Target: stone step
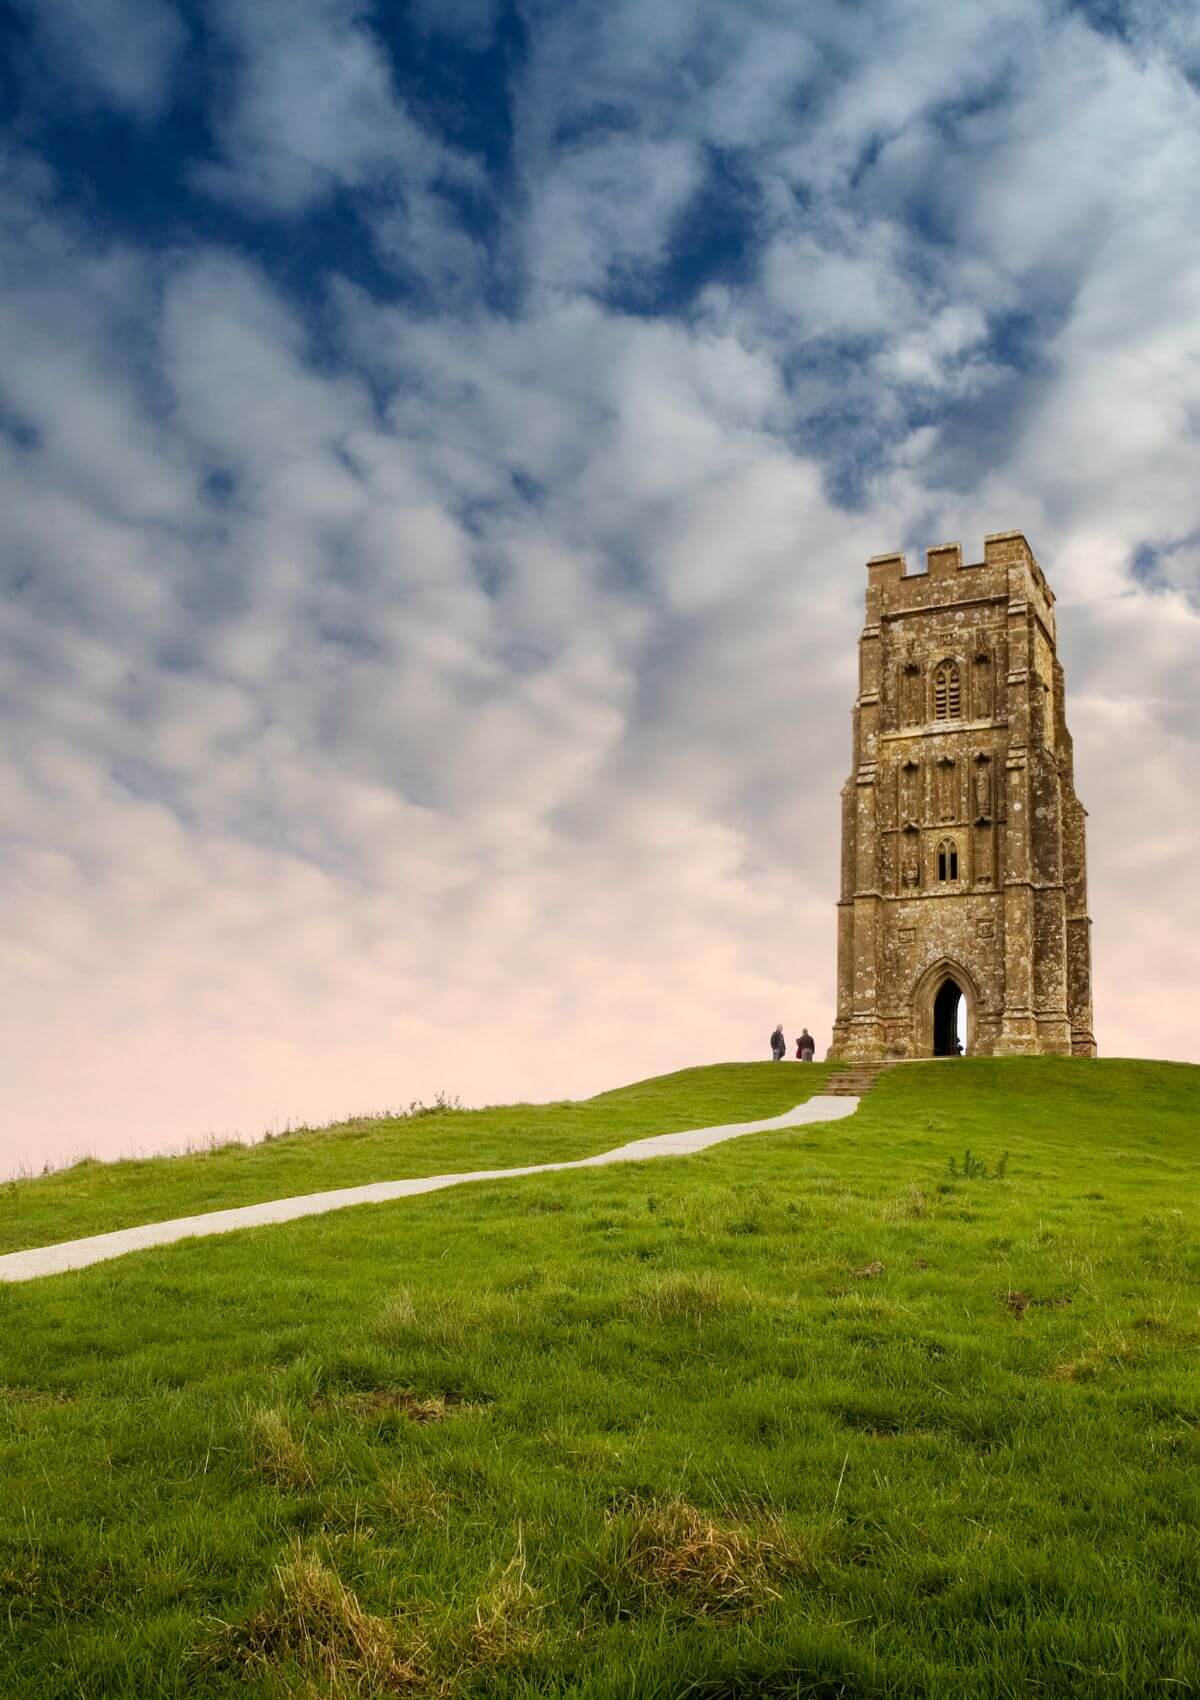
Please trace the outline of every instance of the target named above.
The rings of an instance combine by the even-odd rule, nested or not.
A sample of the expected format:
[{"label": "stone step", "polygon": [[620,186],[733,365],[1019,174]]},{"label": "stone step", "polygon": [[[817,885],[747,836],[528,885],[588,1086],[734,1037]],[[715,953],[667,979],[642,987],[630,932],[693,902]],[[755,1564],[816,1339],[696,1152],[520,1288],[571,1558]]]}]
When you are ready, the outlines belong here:
[{"label": "stone step", "polygon": [[898,1065],[904,1059],[888,1059],[877,1063],[853,1065],[830,1076],[825,1091],[827,1095],[840,1096],[862,1096],[871,1089],[882,1072]]}]

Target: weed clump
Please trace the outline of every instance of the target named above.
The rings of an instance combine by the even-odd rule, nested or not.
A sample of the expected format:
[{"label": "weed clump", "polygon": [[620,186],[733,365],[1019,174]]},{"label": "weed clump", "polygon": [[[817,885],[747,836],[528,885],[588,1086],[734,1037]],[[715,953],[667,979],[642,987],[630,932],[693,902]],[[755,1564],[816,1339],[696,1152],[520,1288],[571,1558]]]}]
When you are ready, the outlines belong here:
[{"label": "weed clump", "polygon": [[[450,1293],[428,1298],[418,1307],[410,1291],[402,1288],[395,1292],[380,1311],[370,1331],[372,1337],[386,1348],[423,1348],[449,1353],[460,1353],[469,1346],[472,1326],[459,1295]],[[508,1310],[502,1303],[496,1303],[497,1319]]]},{"label": "weed clump", "polygon": [[993,1168],[989,1169],[988,1164],[967,1147],[960,1168],[954,1155],[949,1156],[946,1173],[951,1181],[978,1179],[1004,1179],[1007,1174],[1009,1153],[1005,1150]]},{"label": "weed clump", "polygon": [[400,1113],[404,1117],[416,1119],[461,1111],[463,1107],[461,1099],[458,1095],[438,1091],[430,1103],[417,1099],[411,1100]]}]

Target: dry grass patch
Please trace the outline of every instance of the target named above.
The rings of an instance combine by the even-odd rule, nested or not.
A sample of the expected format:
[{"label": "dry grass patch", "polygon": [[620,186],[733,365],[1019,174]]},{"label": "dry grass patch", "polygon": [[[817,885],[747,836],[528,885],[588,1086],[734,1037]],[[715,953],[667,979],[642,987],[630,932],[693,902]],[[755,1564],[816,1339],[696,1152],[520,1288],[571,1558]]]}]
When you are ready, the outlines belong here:
[{"label": "dry grass patch", "polygon": [[921,1187],[911,1182],[899,1196],[886,1202],[881,1211],[881,1218],[886,1221],[923,1219],[929,1215],[931,1207],[928,1195]]},{"label": "dry grass patch", "polygon": [[[370,1337],[388,1348],[420,1346],[448,1352],[459,1352],[467,1348],[480,1320],[478,1306],[473,1306],[468,1317],[461,1296],[453,1292],[425,1299],[419,1305],[408,1289],[400,1288],[390,1297],[375,1316],[368,1330]],[[495,1298],[490,1306],[496,1323],[511,1321],[519,1312],[515,1307]]]},{"label": "dry grass patch", "polygon": [[455,1667],[454,1682],[508,1666],[530,1654],[536,1647],[543,1608],[536,1591],[528,1580],[524,1543],[519,1533],[517,1550],[496,1581],[477,1601],[473,1621],[463,1630],[451,1632],[446,1650]]},{"label": "dry grass patch", "polygon": [[339,1699],[353,1695],[401,1695],[438,1692],[426,1673],[424,1645],[404,1645],[395,1625],[365,1610],[355,1595],[317,1555],[295,1544],[288,1558],[275,1569],[270,1599],[244,1624],[224,1624],[201,1656],[208,1662],[239,1673],[243,1679],[281,1678],[286,1684],[294,1674],[305,1682],[306,1690]]},{"label": "dry grass patch", "polygon": [[610,1531],[615,1541],[615,1594],[623,1609],[652,1610],[670,1597],[701,1615],[743,1612],[780,1596],[772,1581],[812,1570],[811,1555],[772,1518],[764,1535],[736,1523],[720,1523],[683,1501],[634,1503],[610,1514]]},{"label": "dry grass patch", "polygon": [[7,1551],[0,1549],[0,1606],[22,1599],[34,1599],[44,1584],[44,1568],[39,1554],[32,1548],[14,1548]]},{"label": "dry grass patch", "polygon": [[377,1389],[346,1394],[338,1401],[342,1407],[357,1415],[368,1417],[395,1412],[418,1424],[442,1421],[455,1409],[464,1409],[466,1402],[443,1395],[421,1396],[410,1390]]},{"label": "dry grass patch", "polygon": [[378,1495],[384,1511],[402,1527],[415,1527],[446,1523],[450,1514],[452,1499],[450,1494],[426,1481],[409,1481],[401,1477],[392,1477],[383,1484]]},{"label": "dry grass patch", "polygon": [[417,1307],[409,1288],[399,1288],[390,1296],[381,1309],[376,1319],[376,1330],[381,1333],[385,1333],[392,1329],[409,1329],[417,1323],[418,1317]]},{"label": "dry grass patch", "polygon": [[30,1386],[0,1386],[0,1405],[25,1406],[47,1406],[51,1407],[66,1406],[75,1403],[75,1396],[60,1390]]},{"label": "dry grass patch", "polygon": [[658,1323],[682,1322],[697,1327],[707,1318],[714,1316],[727,1306],[728,1298],[718,1280],[709,1274],[696,1275],[667,1275],[647,1285],[635,1295],[632,1304],[641,1314]]},{"label": "dry grass patch", "polygon": [[286,1413],[278,1408],[257,1407],[250,1410],[247,1421],[247,1435],[253,1469],[276,1487],[287,1490],[303,1490],[315,1486],[315,1477],[302,1441],[293,1434]]},{"label": "dry grass patch", "polygon": [[1050,1297],[1037,1297],[1029,1293],[1018,1290],[1009,1290],[1001,1296],[1002,1302],[1017,1320],[1021,1320],[1030,1307],[1049,1308],[1064,1308],[1071,1304],[1070,1296]]},{"label": "dry grass patch", "polygon": [[1137,1355],[1131,1344],[1118,1332],[1096,1343],[1077,1359],[1060,1363],[1050,1372],[1052,1379],[1063,1381],[1090,1381],[1109,1371],[1131,1368]]}]

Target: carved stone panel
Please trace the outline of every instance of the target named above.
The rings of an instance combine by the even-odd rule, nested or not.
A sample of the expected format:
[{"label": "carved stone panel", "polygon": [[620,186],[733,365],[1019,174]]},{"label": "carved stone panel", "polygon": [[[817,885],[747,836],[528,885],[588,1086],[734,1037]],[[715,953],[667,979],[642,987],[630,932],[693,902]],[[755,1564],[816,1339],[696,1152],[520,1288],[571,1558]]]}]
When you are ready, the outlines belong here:
[{"label": "carved stone panel", "polygon": [[977,720],[991,718],[993,711],[993,671],[991,654],[985,647],[979,647],[975,652],[972,663],[972,717]]},{"label": "carved stone panel", "polygon": [[972,784],[972,813],[975,820],[980,823],[989,823],[993,817],[993,798],[992,765],[990,757],[983,751],[976,754]]},{"label": "carved stone panel", "polygon": [[900,717],[902,725],[911,725],[919,723],[922,719],[922,683],[920,665],[910,657],[902,664],[900,672]]},{"label": "carved stone panel", "polygon": [[899,825],[920,824],[921,810],[920,769],[919,764],[910,757],[902,763],[899,772]]},{"label": "carved stone panel", "polygon": [[902,892],[915,892],[921,885],[920,850],[920,835],[914,826],[909,825],[900,836],[900,880]]},{"label": "carved stone panel", "polygon": [[991,825],[977,825],[973,831],[974,849],[973,863],[976,883],[989,886],[994,884],[994,830]]}]

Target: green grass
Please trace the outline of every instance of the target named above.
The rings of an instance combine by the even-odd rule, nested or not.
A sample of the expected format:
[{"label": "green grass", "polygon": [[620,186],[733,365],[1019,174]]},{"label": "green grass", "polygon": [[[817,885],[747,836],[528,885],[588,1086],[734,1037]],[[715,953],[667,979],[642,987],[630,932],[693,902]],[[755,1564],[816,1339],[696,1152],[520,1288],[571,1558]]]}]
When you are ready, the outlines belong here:
[{"label": "green grass", "polygon": [[[527,1177],[163,1249],[0,1292],[0,1696],[422,1695],[626,1697],[1176,1695],[1200,1692],[1200,1340],[1197,1154],[1200,1070],[1179,1065],[1042,1060],[914,1065],[885,1076],[851,1121],[746,1138],[681,1161]],[[580,1154],[644,1132],[770,1113],[794,1101],[802,1071],[764,1065],[690,1072],[580,1106],[485,1112],[456,1132],[454,1117],[394,1129],[371,1153],[343,1135],[305,1142],[314,1170],[276,1168],[285,1142],[234,1156],[220,1204],[319,1185],[433,1168]],[[69,1176],[17,1189],[36,1237],[59,1238],[132,1219],[119,1192],[55,1192]],[[193,1209],[206,1157],[136,1168],[136,1199]],[[967,1146],[1004,1178],[948,1179]]]},{"label": "green grass", "polygon": [[822,1088],[831,1071],[824,1065],[796,1066],[747,1064],[704,1067],[648,1080],[580,1102],[357,1118],[318,1130],[304,1129],[250,1145],[227,1143],[172,1159],[152,1158],[106,1163],[88,1159],[55,1173],[0,1183],[0,1254],[160,1220],[375,1181],[581,1158],[647,1135],[778,1115]]}]

